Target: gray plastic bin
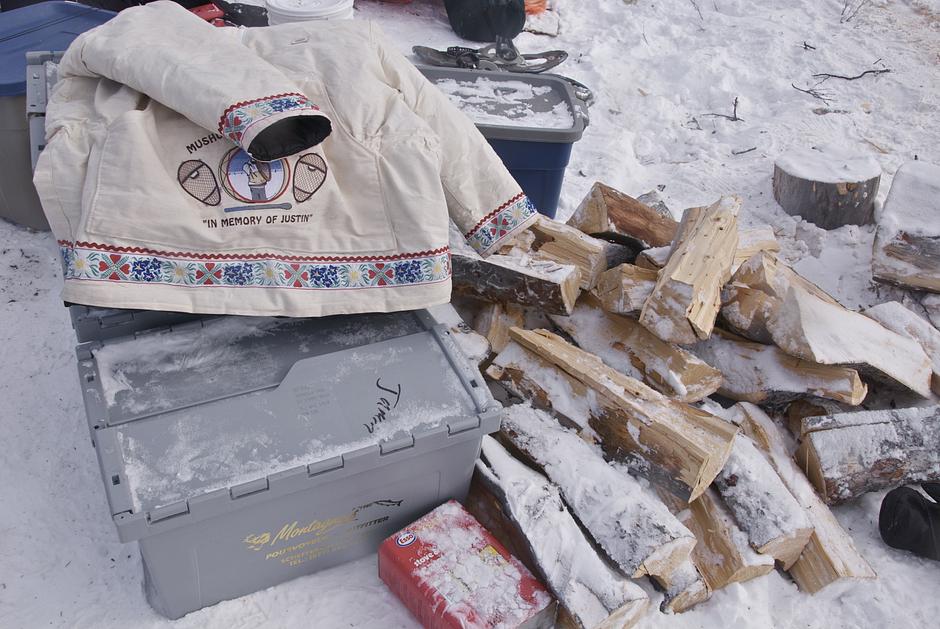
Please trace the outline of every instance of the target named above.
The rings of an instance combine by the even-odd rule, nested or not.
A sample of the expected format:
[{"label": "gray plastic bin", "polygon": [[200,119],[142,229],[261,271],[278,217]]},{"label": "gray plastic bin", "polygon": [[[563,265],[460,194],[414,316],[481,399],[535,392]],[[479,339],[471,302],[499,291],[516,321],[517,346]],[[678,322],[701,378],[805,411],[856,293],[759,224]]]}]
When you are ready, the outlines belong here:
[{"label": "gray plastic bin", "polygon": [[134,310],[96,307],[71,304],[69,308],[72,325],[79,342],[101,340],[142,333],[198,320],[209,316],[175,312]]},{"label": "gray plastic bin", "polygon": [[463,358],[446,328],[425,311],[409,313],[304,319],[217,317],[146,335],[86,343],[77,348],[84,400],[111,513],[122,542],[138,541],[144,566],[147,597],[154,608],[170,618],[374,552],[383,538],[450,498],[464,498],[483,435],[498,430],[501,412],[475,367]]}]

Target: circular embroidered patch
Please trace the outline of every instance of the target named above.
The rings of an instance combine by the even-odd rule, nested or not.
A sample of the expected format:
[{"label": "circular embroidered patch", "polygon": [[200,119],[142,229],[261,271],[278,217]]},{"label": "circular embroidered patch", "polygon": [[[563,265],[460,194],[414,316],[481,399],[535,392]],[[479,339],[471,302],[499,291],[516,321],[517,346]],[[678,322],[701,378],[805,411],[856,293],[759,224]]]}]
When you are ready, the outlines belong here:
[{"label": "circular embroidered patch", "polygon": [[290,177],[290,168],[286,159],[264,162],[257,161],[241,149],[236,147],[227,152],[221,161],[219,169],[220,180],[226,192],[235,199],[248,203],[263,203],[273,201],[285,193]]}]

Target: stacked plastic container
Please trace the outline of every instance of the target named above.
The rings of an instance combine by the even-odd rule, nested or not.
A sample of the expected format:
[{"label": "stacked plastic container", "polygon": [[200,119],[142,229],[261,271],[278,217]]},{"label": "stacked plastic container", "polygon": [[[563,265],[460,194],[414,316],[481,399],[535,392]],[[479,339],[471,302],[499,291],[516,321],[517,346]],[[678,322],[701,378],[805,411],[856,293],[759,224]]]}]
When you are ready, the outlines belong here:
[{"label": "stacked plastic container", "polygon": [[265,0],[268,16],[269,25],[273,26],[286,23],[319,20],[353,19],[354,13],[354,0]]}]

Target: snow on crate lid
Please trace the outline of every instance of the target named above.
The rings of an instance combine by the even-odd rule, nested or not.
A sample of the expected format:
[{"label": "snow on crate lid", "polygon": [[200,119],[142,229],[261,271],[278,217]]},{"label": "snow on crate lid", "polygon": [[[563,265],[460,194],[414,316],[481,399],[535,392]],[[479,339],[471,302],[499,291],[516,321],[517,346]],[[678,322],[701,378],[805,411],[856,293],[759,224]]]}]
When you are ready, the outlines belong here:
[{"label": "snow on crate lid", "polygon": [[71,2],[54,1],[36,4],[4,12],[0,21],[0,97],[20,96],[26,93],[26,53],[32,51],[64,51],[78,35],[108,21],[115,13]]},{"label": "snow on crate lid", "polygon": [[544,74],[537,75],[419,66],[419,70],[432,83],[447,96],[449,101],[472,120],[486,139],[531,142],[573,143],[581,138],[587,121],[585,105],[578,100],[570,84],[562,77]]},{"label": "snow on crate lid", "polygon": [[208,320],[204,325],[105,344],[94,352],[102,401],[122,457],[125,476],[135,512],[146,511],[218,489],[227,488],[328,459],[446,424],[456,418],[474,417],[480,411],[435,337],[421,325],[413,313],[305,320],[231,317]]}]

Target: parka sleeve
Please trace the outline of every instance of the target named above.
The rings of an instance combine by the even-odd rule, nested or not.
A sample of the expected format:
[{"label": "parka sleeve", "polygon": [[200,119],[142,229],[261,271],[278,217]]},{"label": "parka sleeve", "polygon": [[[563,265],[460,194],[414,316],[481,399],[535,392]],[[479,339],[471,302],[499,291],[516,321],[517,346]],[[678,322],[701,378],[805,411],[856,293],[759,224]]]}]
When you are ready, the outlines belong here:
[{"label": "parka sleeve", "polygon": [[79,36],[68,49],[60,65],[60,76],[103,77],[128,86],[179,113],[206,129],[232,140],[257,160],[270,161],[294,154],[319,143],[331,133],[331,122],[282,72],[242,45],[240,29],[216,28],[174,2],[161,1],[127,9],[105,24]]},{"label": "parka sleeve", "polygon": [[385,37],[377,26],[372,24],[372,39],[377,49],[387,82],[401,93],[407,104],[433,129],[440,143],[442,154],[441,179],[450,215],[469,245],[483,256],[490,254],[534,222],[538,215],[536,209],[471,120],[448,101],[447,97],[430,83]]}]

